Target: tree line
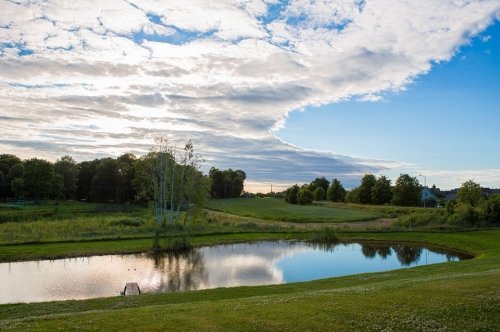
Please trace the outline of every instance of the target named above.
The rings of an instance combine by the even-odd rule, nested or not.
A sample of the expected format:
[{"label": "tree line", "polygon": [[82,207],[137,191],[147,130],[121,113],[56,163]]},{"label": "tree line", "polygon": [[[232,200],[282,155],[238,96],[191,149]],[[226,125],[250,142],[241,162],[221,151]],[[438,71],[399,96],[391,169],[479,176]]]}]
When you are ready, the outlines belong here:
[{"label": "tree line", "polygon": [[[203,174],[199,170],[199,160],[195,163],[189,163],[185,158],[189,157],[190,152],[186,152],[178,162],[174,162],[175,167],[167,166],[172,163],[172,151],[151,151],[140,158],[131,153],[127,153],[115,158],[108,157],[89,161],[76,162],[71,156],[64,156],[52,163],[44,159],[34,158],[23,160],[13,154],[0,154],[0,200],[19,199],[41,200],[46,199],[66,199],[117,203],[154,201],[155,189],[152,176],[155,166],[161,155],[165,157],[163,164],[156,167],[163,167],[163,173],[170,172],[170,178],[175,181],[175,187],[183,188],[184,195],[218,198],[230,198],[239,197],[243,191],[246,173],[241,170],[211,168],[208,176]],[[165,177],[157,181],[166,181],[163,187],[171,187],[173,183],[167,181]],[[180,198],[173,198],[177,203]],[[171,202],[165,203],[170,206]]]},{"label": "tree line", "polygon": [[401,206],[419,206],[421,203],[421,186],[417,178],[406,174],[401,174],[393,187],[390,180],[385,176],[376,177],[374,174],[365,174],[361,181],[360,186],[356,187],[349,191],[346,190],[338,179],[333,179],[331,183],[324,177],[317,178],[308,184],[305,184],[299,187],[297,184],[285,190],[283,196],[286,201],[292,204],[310,204],[314,200],[320,201],[326,199],[333,202],[344,202],[362,204],[371,204],[378,205],[391,204]]}]

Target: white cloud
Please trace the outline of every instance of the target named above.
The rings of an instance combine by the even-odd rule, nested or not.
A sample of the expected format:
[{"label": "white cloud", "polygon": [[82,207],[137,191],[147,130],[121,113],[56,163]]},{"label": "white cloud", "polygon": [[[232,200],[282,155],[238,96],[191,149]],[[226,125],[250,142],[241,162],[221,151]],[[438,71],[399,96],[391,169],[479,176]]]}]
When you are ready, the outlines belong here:
[{"label": "white cloud", "polygon": [[[79,159],[95,154],[116,153],[126,150],[128,143],[135,152],[145,151],[153,133],[161,131],[175,132],[183,138],[196,137],[214,165],[247,168],[252,181],[271,181],[273,175],[280,171],[279,180],[285,183],[298,181],[318,175],[341,176],[352,183],[362,172],[388,169],[397,164],[338,156],[325,152],[308,151],[288,145],[273,136],[272,130],[283,125],[289,112],[310,105],[318,105],[353,98],[379,102],[382,92],[402,90],[416,77],[429,71],[433,62],[450,60],[458,47],[491,23],[500,12],[499,1],[406,1],[384,0],[363,2],[355,0],[329,1],[291,1],[278,12],[268,13],[268,6],[279,2],[262,0],[206,1],[116,1],[70,2],[50,0],[41,2],[33,1],[21,4],[5,1],[0,4],[0,94],[3,103],[0,130],[3,150],[28,156],[42,152],[55,158],[68,151]],[[27,49],[34,54],[21,56]],[[88,129],[93,125],[99,126],[99,130]],[[77,124],[88,128],[74,129]]]}]

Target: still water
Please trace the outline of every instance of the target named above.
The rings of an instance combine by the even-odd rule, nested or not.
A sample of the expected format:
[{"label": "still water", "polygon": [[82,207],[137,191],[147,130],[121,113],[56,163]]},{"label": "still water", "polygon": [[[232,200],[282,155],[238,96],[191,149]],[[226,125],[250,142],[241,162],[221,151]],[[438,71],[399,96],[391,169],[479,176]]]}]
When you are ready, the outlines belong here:
[{"label": "still water", "polygon": [[468,258],[459,254],[421,247],[402,245],[339,244],[325,247],[302,242],[277,241],[204,247],[180,254],[163,254],[159,255],[143,254],[96,256],[66,259],[5,263],[0,263],[0,303],[34,302],[118,296],[127,282],[137,282],[143,293],[168,292],[224,287],[276,284],[311,280],[323,278],[370,272],[376,272],[463,259]]}]

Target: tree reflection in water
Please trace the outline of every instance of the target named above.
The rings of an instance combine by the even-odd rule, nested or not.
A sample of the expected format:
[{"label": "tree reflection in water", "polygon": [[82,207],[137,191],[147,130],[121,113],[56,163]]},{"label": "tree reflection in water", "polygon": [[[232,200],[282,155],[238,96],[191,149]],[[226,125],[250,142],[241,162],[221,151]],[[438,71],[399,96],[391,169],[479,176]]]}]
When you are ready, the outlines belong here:
[{"label": "tree reflection in water", "polygon": [[171,253],[156,253],[149,255],[154,261],[155,270],[161,272],[161,278],[156,290],[154,291],[165,292],[169,292],[193,290],[197,290],[203,285],[207,284],[208,278],[208,274],[205,268],[203,260],[203,254],[197,249]]},{"label": "tree reflection in water", "polygon": [[410,246],[402,245],[394,245],[392,247],[396,254],[399,261],[402,265],[410,265],[413,263],[417,262],[420,258],[422,252],[422,248],[415,248]]},{"label": "tree reflection in water", "polygon": [[403,265],[410,265],[417,262],[420,258],[422,252],[422,248],[417,248],[405,245],[391,245],[375,244],[369,243],[371,244],[361,244],[361,250],[364,256],[368,258],[375,258],[377,255],[384,259],[392,255],[392,251],[394,251],[399,262]]},{"label": "tree reflection in water", "polygon": [[381,245],[365,244],[361,244],[361,250],[365,257],[370,258],[375,258],[377,255],[384,259],[385,259],[389,256],[391,256],[391,247],[388,245]]},{"label": "tree reflection in water", "polygon": [[[384,259],[392,255],[394,251],[399,262],[403,265],[407,266],[412,264],[418,262],[422,254],[423,249],[401,244],[395,245],[390,245],[367,243],[361,243],[361,251],[366,258],[374,258],[378,256]],[[331,252],[339,245],[346,245],[336,242],[334,243],[312,243],[310,244],[312,248]],[[453,260],[457,255],[450,255],[445,251],[433,250],[434,252],[446,254],[448,261]]]}]

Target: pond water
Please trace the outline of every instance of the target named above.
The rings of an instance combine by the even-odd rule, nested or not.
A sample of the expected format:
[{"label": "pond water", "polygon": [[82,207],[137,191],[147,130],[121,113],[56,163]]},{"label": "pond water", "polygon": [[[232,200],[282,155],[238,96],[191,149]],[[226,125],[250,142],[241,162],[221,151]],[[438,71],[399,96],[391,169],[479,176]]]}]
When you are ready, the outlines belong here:
[{"label": "pond water", "polygon": [[322,278],[383,271],[470,258],[456,253],[414,246],[400,245],[379,245],[354,243],[320,246],[302,242],[276,241],[204,247],[180,254],[139,254],[96,256],[65,259],[7,263],[0,263],[0,303],[34,302],[118,296],[127,282],[137,282],[143,293],[168,292],[224,287],[275,284],[312,280]]}]

